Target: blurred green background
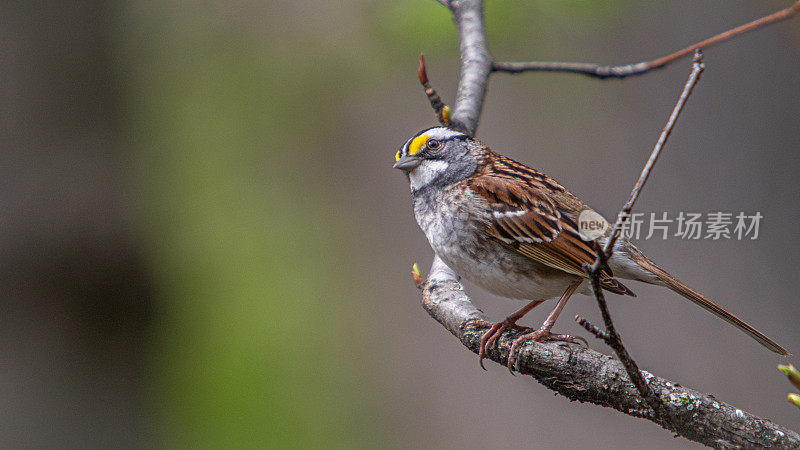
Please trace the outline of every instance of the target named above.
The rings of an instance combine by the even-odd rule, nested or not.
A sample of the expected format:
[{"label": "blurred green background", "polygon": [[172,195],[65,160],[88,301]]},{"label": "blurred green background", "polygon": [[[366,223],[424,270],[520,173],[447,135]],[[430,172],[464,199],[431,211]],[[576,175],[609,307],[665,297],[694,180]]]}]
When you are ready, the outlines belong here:
[{"label": "blurred green background", "polygon": [[[0,85],[3,163],[2,287],[6,293],[2,317],[2,447],[157,447],[176,448],[351,447],[618,447],[683,448],[688,445],[653,425],[590,406],[572,404],[531,382],[496,368],[480,372],[475,359],[422,312],[407,271],[414,260],[426,268],[432,254],[413,220],[406,180],[391,169],[392,155],[408,136],[435,121],[415,75],[420,50],[426,53],[431,80],[446,101],[453,101],[458,69],[457,36],[446,9],[433,0],[325,2],[319,1],[105,1],[68,3],[8,1],[0,5]],[[761,211],[765,219],[760,240],[752,242],[648,241],[640,246],[654,258],[797,353],[800,349],[795,281],[800,255],[797,120],[800,109],[800,18],[755,33],[708,51],[706,73],[640,203],[643,211]],[[493,77],[479,136],[495,149],[544,169],[608,216],[612,216],[627,194],[689,72],[687,61],[624,83],[550,74]],[[497,59],[585,60],[620,64],[655,57],[785,6],[787,2],[706,1],[702,2],[489,1],[485,12],[491,49]],[[790,426],[799,418],[784,401],[785,387],[772,357],[732,330],[662,290],[638,287],[638,301],[612,304],[625,340],[644,367]],[[494,317],[503,317],[519,306],[467,286],[479,305]],[[573,301],[560,327],[579,334],[567,317],[576,313],[596,317],[591,301]]]}]

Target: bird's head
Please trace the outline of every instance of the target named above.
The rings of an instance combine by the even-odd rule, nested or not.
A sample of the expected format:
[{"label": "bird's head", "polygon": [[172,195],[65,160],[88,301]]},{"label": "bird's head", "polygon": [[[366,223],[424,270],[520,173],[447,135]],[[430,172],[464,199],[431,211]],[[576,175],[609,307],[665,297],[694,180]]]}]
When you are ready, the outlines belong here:
[{"label": "bird's head", "polygon": [[446,186],[464,179],[473,173],[477,166],[477,160],[472,151],[477,142],[465,134],[446,127],[434,127],[419,132],[408,140],[396,154],[394,168],[404,171],[408,176],[412,191],[416,192],[431,185]]}]

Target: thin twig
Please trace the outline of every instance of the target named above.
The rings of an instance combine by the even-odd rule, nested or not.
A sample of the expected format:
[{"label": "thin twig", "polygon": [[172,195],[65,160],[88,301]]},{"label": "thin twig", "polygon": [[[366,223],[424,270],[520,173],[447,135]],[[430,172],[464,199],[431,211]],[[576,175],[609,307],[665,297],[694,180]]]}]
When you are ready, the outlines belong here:
[{"label": "thin twig", "polygon": [[701,52],[698,48],[695,52],[692,71],[676,104],[643,170],[632,191],[629,199],[625,204],[619,214],[613,230],[600,253],[593,264],[584,268],[591,282],[592,289],[595,296],[606,328],[605,341],[615,352],[626,370],[632,382],[657,416],[661,416],[665,410],[661,401],[652,391],[639,370],[638,366],[624,346],[621,339],[614,326],[600,283],[600,276],[605,263],[612,257],[614,245],[621,234],[623,225],[630,215],[632,209],[660,154],[674,126],[681,111],[704,69]]},{"label": "thin twig", "polygon": [[600,284],[600,273],[591,271],[589,266],[585,265],[585,270],[590,280],[593,293],[596,298],[606,330],[605,331],[605,341],[608,346],[612,348],[625,369],[631,381],[653,411],[656,417],[663,418],[663,406],[661,401],[653,392],[647,383],[637,365],[624,346],[619,335],[616,331]]},{"label": "thin twig", "polygon": [[764,26],[784,20],[789,18],[800,10],[800,0],[798,0],[789,7],[769,15],[724,32],[678,51],[654,60],[624,65],[612,66],[593,63],[569,62],[495,62],[492,66],[492,71],[510,73],[514,74],[533,71],[577,73],[599,78],[623,78],[643,74],[662,67],[680,58],[690,54],[695,50],[701,48],[706,49],[711,46]]},{"label": "thin twig", "polygon": [[600,340],[607,341],[609,338],[607,333],[586,319],[579,315],[575,315],[575,319],[577,323]]},{"label": "thin twig", "polygon": [[440,123],[445,126],[449,126],[450,116],[450,108],[442,100],[434,88],[430,85],[427,72],[424,56],[421,52],[418,73],[418,77],[420,82],[423,87],[431,105],[434,110],[434,114]]},{"label": "thin twig", "polygon": [[[648,160],[627,201],[618,215],[612,234],[603,247],[603,256],[606,261],[613,255],[613,247],[621,233],[623,225],[630,213],[662,150],[686,102],[704,69],[702,61],[702,51],[697,49],[693,58],[692,71],[676,104],[657,142],[654,147]],[[599,273],[605,261],[598,258],[593,265],[591,271]]]}]

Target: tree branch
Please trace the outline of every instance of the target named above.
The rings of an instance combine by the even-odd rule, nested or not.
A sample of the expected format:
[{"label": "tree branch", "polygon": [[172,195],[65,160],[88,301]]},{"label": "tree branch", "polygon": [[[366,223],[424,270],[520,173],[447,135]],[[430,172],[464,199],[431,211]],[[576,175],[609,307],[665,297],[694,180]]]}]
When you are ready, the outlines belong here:
[{"label": "tree branch", "polygon": [[[628,415],[652,421],[671,431],[697,442],[718,448],[755,447],[800,448],[800,435],[789,429],[751,414],[706,395],[643,371],[643,375],[663,404],[668,421],[656,417],[630,380],[622,364],[611,357],[575,344],[544,342],[530,345],[529,350],[519,355],[519,372],[530,375],[545,386],[570,399],[612,408]],[[477,354],[481,337],[487,328],[481,324],[489,319],[473,305],[453,272],[437,257],[434,261],[428,278],[423,287],[422,306],[436,320],[461,341],[468,349]],[[488,349],[488,358],[504,366],[511,344],[520,332],[508,332],[499,337],[497,345]]]},{"label": "tree branch", "polygon": [[714,36],[673,53],[654,60],[615,66],[602,65],[594,63],[566,62],[544,62],[540,61],[526,62],[495,62],[492,66],[492,71],[509,73],[514,74],[533,71],[577,73],[603,79],[608,78],[623,78],[643,74],[655,69],[661,68],[678,59],[693,53],[697,49],[709,47],[763,26],[781,21],[789,18],[800,10],[800,1],[796,1],[789,7]]}]

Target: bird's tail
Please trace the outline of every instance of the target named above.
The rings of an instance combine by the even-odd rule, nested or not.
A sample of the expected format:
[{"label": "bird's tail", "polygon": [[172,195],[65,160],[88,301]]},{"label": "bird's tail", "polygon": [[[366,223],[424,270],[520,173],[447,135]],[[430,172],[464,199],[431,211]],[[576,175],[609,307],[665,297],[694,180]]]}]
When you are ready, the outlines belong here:
[{"label": "bird's tail", "polygon": [[741,330],[765,347],[774,352],[784,356],[792,355],[786,349],[747,323],[737,317],[700,293],[694,290],[674,277],[651,261],[640,251],[629,251],[629,255],[636,263],[647,271],[653,274],[663,285],[667,287]]}]

